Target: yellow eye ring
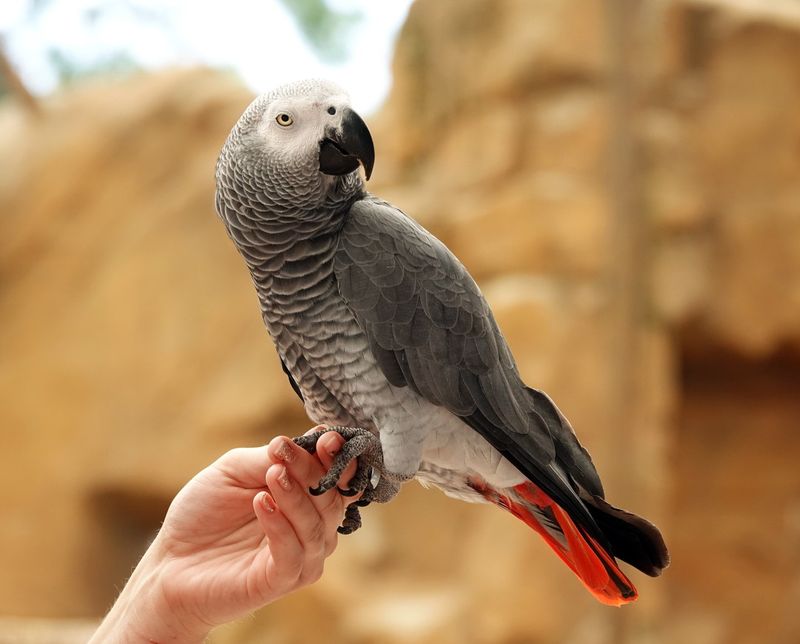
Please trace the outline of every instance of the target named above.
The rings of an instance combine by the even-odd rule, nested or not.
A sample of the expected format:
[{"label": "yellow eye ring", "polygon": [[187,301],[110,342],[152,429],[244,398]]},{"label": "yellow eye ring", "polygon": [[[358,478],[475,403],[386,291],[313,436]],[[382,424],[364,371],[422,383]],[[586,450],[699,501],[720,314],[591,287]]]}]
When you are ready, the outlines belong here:
[{"label": "yellow eye ring", "polygon": [[283,127],[287,127],[293,124],[293,118],[287,113],[279,113],[276,117],[276,121],[279,125]]}]

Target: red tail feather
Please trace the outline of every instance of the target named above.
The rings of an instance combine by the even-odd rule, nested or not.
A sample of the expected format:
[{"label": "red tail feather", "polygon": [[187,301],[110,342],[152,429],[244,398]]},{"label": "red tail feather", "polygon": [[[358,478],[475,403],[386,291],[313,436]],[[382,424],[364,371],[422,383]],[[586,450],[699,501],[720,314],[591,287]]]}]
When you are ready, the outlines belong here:
[{"label": "red tail feather", "polygon": [[[526,482],[504,491],[509,494],[503,494],[481,482],[471,482],[472,486],[488,500],[506,509],[539,533],[560,558],[579,578],[593,595],[604,604],[619,606],[636,600],[638,596],[636,589],[619,568],[613,556],[605,550],[583,529],[576,525],[565,511],[533,483]],[[558,533],[544,525],[535,511],[551,516],[563,534],[564,544],[558,537]]]}]

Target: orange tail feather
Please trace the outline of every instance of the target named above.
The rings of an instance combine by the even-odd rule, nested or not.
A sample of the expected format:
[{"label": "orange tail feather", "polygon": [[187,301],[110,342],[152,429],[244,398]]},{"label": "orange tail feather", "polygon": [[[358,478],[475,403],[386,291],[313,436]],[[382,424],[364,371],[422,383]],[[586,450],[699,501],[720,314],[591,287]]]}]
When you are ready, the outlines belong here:
[{"label": "orange tail feather", "polygon": [[[503,494],[481,482],[471,482],[474,488],[483,494],[486,499],[506,509],[536,531],[559,557],[578,577],[597,600],[605,604],[619,606],[637,600],[638,594],[635,587],[619,568],[614,557],[583,529],[576,525],[565,511],[533,483],[527,482],[503,491],[508,494]],[[563,543],[553,528],[548,528],[542,521],[543,516],[551,517],[563,535]]]}]

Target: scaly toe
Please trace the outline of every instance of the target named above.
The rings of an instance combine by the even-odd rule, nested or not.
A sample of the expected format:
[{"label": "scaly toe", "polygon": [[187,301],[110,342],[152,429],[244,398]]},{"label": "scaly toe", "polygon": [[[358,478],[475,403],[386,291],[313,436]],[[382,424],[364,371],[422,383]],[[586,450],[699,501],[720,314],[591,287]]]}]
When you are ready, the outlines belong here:
[{"label": "scaly toe", "polygon": [[361,527],[361,518],[359,510],[354,503],[346,508],[344,519],[341,526],[336,531],[344,535],[350,534]]}]

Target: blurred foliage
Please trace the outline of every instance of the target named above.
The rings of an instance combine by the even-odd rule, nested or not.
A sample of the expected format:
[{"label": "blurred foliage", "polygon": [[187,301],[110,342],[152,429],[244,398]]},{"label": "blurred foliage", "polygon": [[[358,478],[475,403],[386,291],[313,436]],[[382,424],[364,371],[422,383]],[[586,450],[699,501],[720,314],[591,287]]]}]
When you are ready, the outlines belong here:
[{"label": "blurred foliage", "polygon": [[[290,14],[307,42],[318,57],[331,62],[340,61],[348,56],[348,37],[352,28],[363,16],[358,10],[344,11],[333,7],[328,0],[273,0]],[[69,84],[81,78],[112,73],[117,75],[137,70],[137,65],[132,58],[121,50],[104,52],[100,59],[88,63],[77,59],[67,51],[52,46],[48,52],[48,59],[59,80],[59,84]],[[82,19],[97,26],[108,13],[122,11],[133,20],[155,24],[164,19],[162,13],[151,5],[139,3],[135,0],[98,0],[80,11]],[[27,20],[35,20],[59,2],[66,2],[70,0],[28,0]],[[0,76],[0,98],[10,93],[7,84]]]},{"label": "blurred foliage", "polygon": [[50,49],[48,57],[58,76],[60,85],[68,85],[77,80],[93,76],[112,75],[120,75],[134,71],[139,68],[129,55],[123,52],[114,52],[97,61],[90,64],[78,64],[61,50],[55,49]]},{"label": "blurred foliage", "polygon": [[[58,78],[59,85],[68,85],[79,79],[110,74],[119,75],[137,70],[138,66],[130,55],[120,50],[104,52],[99,59],[89,62],[80,61],[61,48],[50,47],[47,52],[47,57]],[[95,25],[99,23],[109,10],[124,10],[132,19],[156,23],[161,17],[160,13],[138,5],[134,0],[98,0],[93,6],[89,6],[81,11],[81,18],[88,23]],[[35,20],[58,0],[30,0],[28,8],[28,20]]]},{"label": "blurred foliage", "polygon": [[351,28],[361,18],[361,14],[355,11],[345,12],[334,9],[324,0],[278,0],[289,12],[293,17],[301,32],[315,51],[318,56],[333,61],[343,60],[347,55],[347,37]]},{"label": "blurred foliage", "polygon": [[53,0],[30,0],[30,4],[28,10],[29,17],[32,17],[39,13],[44,9],[51,4]]}]

